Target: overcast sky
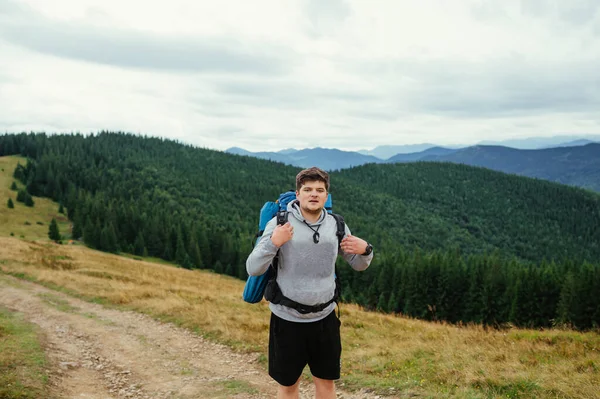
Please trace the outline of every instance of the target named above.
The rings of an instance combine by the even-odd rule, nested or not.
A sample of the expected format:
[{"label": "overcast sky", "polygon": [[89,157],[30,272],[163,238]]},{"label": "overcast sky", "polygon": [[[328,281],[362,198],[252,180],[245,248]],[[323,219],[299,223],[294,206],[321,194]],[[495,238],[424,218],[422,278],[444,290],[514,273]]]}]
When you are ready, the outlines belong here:
[{"label": "overcast sky", "polygon": [[252,151],[323,146],[354,150],[389,144],[472,144],[480,141],[569,134],[600,134],[600,1],[592,0],[403,1],[399,0],[214,1],[182,0],[157,1],[105,0],[0,0],[0,132],[40,131],[57,132],[117,130],[171,138],[199,146],[223,150],[235,145]]}]

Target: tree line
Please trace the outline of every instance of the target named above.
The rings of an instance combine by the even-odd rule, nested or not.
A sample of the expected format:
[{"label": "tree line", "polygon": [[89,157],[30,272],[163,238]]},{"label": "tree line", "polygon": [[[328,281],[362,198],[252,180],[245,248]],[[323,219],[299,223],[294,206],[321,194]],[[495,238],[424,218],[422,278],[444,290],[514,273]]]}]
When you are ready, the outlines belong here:
[{"label": "tree line", "polygon": [[538,264],[524,264],[515,258],[508,260],[497,254],[463,256],[459,251],[437,251],[427,254],[417,250],[406,253],[399,251],[391,256],[385,256],[364,273],[354,273],[340,263],[337,269],[341,279],[343,299],[347,302],[358,303],[368,309],[391,313],[401,313],[415,318],[456,323],[474,323],[497,327],[512,325],[523,327],[542,327],[565,326],[578,329],[594,329],[600,326],[600,299],[596,293],[600,286],[600,266],[588,262],[578,263],[570,261],[558,262],[542,262]]}]

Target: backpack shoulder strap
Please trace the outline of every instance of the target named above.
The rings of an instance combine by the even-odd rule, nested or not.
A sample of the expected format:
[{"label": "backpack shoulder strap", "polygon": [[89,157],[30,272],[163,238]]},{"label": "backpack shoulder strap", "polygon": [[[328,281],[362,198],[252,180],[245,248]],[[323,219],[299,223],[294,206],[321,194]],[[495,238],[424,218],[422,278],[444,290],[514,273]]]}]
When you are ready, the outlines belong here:
[{"label": "backpack shoulder strap", "polygon": [[345,235],[345,222],[343,216],[339,215],[340,214],[331,213],[331,214],[334,218],[336,220],[337,228],[336,235],[338,239],[338,244],[342,244],[341,243],[342,240]]},{"label": "backpack shoulder strap", "polygon": [[[290,213],[286,210],[279,210],[276,214],[277,221],[277,225],[282,225],[286,223],[287,223],[289,214]],[[279,253],[279,249],[275,256],[271,265],[271,266],[273,270],[273,278],[275,278],[276,280],[278,268]]]},{"label": "backpack shoulder strap", "polygon": [[277,223],[277,225],[282,225],[286,223],[287,223],[288,219],[289,212],[286,210],[281,210],[276,213]]}]

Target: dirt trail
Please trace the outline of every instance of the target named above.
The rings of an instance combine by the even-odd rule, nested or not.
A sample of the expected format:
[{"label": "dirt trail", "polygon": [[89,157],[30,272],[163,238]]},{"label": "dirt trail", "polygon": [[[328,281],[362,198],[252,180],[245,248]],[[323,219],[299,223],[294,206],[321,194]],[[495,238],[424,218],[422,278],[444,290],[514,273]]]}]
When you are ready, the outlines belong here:
[{"label": "dirt trail", "polygon": [[[0,305],[24,314],[27,320],[39,326],[45,335],[46,350],[51,363],[50,378],[52,396],[58,398],[87,398],[91,399],[120,398],[142,399],[233,398],[243,399],[275,397],[276,385],[257,362],[257,355],[235,353],[224,346],[210,342],[184,329],[154,320],[147,316],[133,312],[108,309],[100,305],[86,302],[26,281],[19,280],[5,275],[0,275]],[[351,399],[374,398],[378,396],[366,392],[352,393],[339,392],[338,397]],[[312,387],[303,383],[301,387],[301,398],[313,398]]]}]

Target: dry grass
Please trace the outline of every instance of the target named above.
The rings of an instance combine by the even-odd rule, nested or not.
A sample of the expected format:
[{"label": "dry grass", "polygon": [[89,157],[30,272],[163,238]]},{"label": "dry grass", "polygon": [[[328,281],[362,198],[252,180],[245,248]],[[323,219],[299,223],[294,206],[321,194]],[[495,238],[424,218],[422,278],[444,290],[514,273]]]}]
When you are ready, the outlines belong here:
[{"label": "dry grass", "polygon": [[[600,334],[556,330],[542,331],[513,329],[504,331],[486,330],[477,326],[458,327],[363,311],[355,305],[342,305],[343,367],[342,383],[350,387],[370,387],[382,393],[397,393],[402,397],[457,398],[600,398]],[[48,242],[45,230],[38,242],[6,237],[0,237],[0,269],[4,272],[35,280],[47,285],[87,299],[143,312],[158,318],[171,321],[240,350],[249,350],[266,354],[269,314],[267,303],[252,305],[242,302],[243,281],[204,271],[190,271],[163,264],[133,259],[100,252],[76,245],[59,245]],[[41,200],[36,198],[36,208],[23,210],[23,217],[35,220]],[[6,209],[0,206],[0,220],[4,220]],[[0,195],[8,186],[0,180]],[[0,236],[10,228],[0,228]]]},{"label": "dry grass", "polygon": [[[422,397],[473,398],[595,398],[600,384],[600,338],[599,334],[554,330],[547,331],[525,330],[489,331],[477,326],[458,327],[363,311],[354,305],[342,305],[342,316],[344,348],[342,382],[351,387],[372,387],[381,392],[404,392]],[[147,313],[165,320],[169,320],[242,350],[253,350],[265,353],[268,334],[269,311],[266,303],[248,305],[241,300],[243,281],[203,271],[193,271],[107,254],[82,247],[23,241],[13,238],[0,238],[0,267],[5,272],[25,276],[86,298]]]}]

